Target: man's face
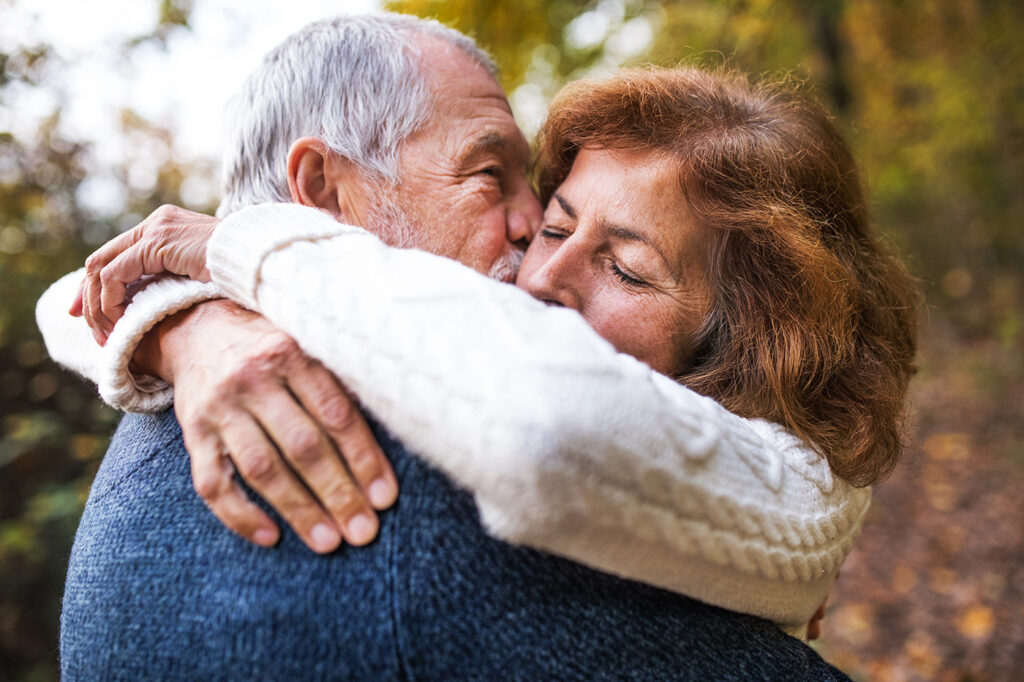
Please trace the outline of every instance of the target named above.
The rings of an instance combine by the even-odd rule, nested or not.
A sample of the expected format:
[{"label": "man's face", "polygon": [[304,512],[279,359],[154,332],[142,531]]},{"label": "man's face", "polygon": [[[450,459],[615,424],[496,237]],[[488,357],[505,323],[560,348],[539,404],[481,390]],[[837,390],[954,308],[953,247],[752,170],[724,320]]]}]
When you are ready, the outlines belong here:
[{"label": "man's face", "polygon": [[513,282],[522,250],[542,219],[542,209],[527,180],[529,146],[514,121],[505,94],[491,76],[462,51],[435,39],[424,38],[422,44],[426,56],[424,67],[435,104],[434,119],[407,139],[399,156],[401,180],[393,193],[401,211],[412,222],[411,246],[454,259],[483,273]]}]

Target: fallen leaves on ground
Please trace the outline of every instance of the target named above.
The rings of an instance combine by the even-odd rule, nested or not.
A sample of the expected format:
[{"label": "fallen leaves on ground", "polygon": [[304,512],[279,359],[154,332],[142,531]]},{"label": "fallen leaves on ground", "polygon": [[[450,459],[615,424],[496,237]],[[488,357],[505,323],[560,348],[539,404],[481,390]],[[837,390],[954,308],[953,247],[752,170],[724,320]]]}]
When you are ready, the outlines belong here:
[{"label": "fallen leaves on ground", "polygon": [[1024,350],[1019,342],[964,341],[948,329],[932,325],[922,355],[922,371],[913,388],[913,426],[905,460],[891,478],[876,488],[874,503],[862,533],[835,587],[819,649],[829,660],[858,680],[972,682],[1020,679],[1024,665],[1024,409]]}]

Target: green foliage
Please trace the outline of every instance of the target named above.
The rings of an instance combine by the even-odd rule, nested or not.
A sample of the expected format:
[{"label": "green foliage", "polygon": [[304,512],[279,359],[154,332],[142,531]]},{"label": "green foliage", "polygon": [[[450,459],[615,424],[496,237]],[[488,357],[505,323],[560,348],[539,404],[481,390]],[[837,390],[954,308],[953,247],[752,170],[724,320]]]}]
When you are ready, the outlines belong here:
[{"label": "green foliage", "polygon": [[509,91],[523,82],[532,53],[537,47],[559,43],[561,31],[577,15],[579,3],[566,1],[526,0],[519,2],[479,2],[475,0],[456,0],[451,2],[435,0],[400,0],[386,3],[387,9],[436,19],[473,37],[492,55],[501,70],[503,86]]},{"label": "green foliage", "polygon": [[[97,414],[93,392],[49,363],[34,324],[34,301],[53,278],[75,266],[89,251],[78,237],[78,226],[89,223],[76,206],[75,191],[85,174],[81,162],[84,147],[60,139],[56,132],[57,116],[42,123],[34,139],[19,139],[0,131],[0,300],[0,396],[0,516],[0,612],[8,615],[0,619],[0,669],[28,674],[34,661],[52,669],[49,652],[54,647],[63,560],[84,499],[80,494],[90,478],[112,420],[110,414]],[[47,59],[47,49],[36,49],[4,58],[4,82],[32,83],[43,60]],[[67,446],[86,437],[95,440],[94,451],[74,456]]]},{"label": "green foliage", "polygon": [[[931,305],[975,336],[997,332],[1009,347],[1022,345],[1022,289],[1024,188],[1024,6],[1014,0],[963,0],[952,4],[922,0],[680,0],[673,2],[607,0],[582,3],[554,0],[549,2],[396,0],[387,4],[391,9],[437,18],[477,37],[495,56],[515,106],[519,87],[536,83],[547,97],[567,80],[618,66],[638,63],[726,65],[758,75],[796,75],[835,110],[865,171],[879,228],[903,249],[927,289]],[[653,28],[653,40],[637,54],[623,53],[620,39],[638,19]],[[573,26],[586,13],[605,28],[593,43],[580,46],[572,40]]]},{"label": "green foliage", "polygon": [[[57,367],[48,359],[34,319],[35,301],[54,279],[78,267],[95,246],[165,202],[181,202],[180,189],[183,179],[193,174],[210,175],[213,165],[209,160],[163,163],[151,186],[135,187],[128,181],[131,164],[146,156],[173,159],[168,149],[173,135],[127,111],[121,116],[122,133],[132,141],[130,154],[109,171],[125,190],[124,218],[91,214],[81,206],[78,190],[94,165],[89,144],[62,137],[59,107],[28,136],[0,130],[0,469],[0,679],[29,680],[56,679],[57,626],[64,574],[71,543],[91,482],[115,423],[115,414],[98,401],[94,387]],[[0,52],[0,105],[15,107],[30,89],[48,86],[49,75],[64,66],[49,45],[27,45]],[[127,52],[150,39],[162,43],[173,26],[186,26],[190,4],[164,1],[160,21],[152,33],[128,42]]]}]

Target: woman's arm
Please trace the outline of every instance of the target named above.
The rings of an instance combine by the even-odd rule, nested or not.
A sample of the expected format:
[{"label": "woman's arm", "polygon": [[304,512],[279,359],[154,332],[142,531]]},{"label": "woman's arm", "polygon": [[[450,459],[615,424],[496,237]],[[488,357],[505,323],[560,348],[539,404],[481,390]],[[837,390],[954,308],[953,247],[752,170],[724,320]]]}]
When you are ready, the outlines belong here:
[{"label": "woman's arm", "polygon": [[[37,320],[52,358],[98,384],[102,398],[115,408],[139,412],[157,412],[171,407],[173,382],[181,399],[174,404],[191,457],[195,489],[214,514],[230,529],[262,546],[276,544],[279,529],[236,482],[235,471],[284,518],[310,548],[318,552],[332,552],[343,538],[351,544],[365,544],[375,537],[377,525],[375,510],[390,507],[397,493],[397,482],[386,458],[352,399],[327,370],[304,354],[292,340],[260,316],[221,299],[215,285],[170,276],[149,282],[135,297],[102,347],[83,318],[68,315],[84,273],[79,269],[53,284],[37,303]],[[152,374],[135,374],[129,369],[137,361]],[[231,425],[218,433],[211,431],[212,424]]]},{"label": "woman's arm", "polygon": [[118,331],[105,346],[100,346],[83,317],[73,317],[68,313],[85,275],[85,268],[67,274],[49,287],[37,302],[36,320],[51,358],[96,384],[102,399],[114,408],[130,412],[159,412],[170,407],[173,400],[173,388],[157,376],[131,373],[130,366],[137,347],[144,336],[163,319],[200,302],[222,296],[214,285],[175,277],[164,277],[153,280],[134,296],[131,305],[118,323]]},{"label": "woman's arm", "polygon": [[[498,537],[545,549],[607,571],[684,593],[717,605],[770,618],[798,633],[824,598],[859,529],[871,493],[834,479],[825,461],[777,424],[741,419],[609,346],[574,311],[547,307],[514,288],[494,282],[456,263],[421,252],[391,249],[360,229],[339,225],[322,213],[294,205],[266,205],[242,210],[219,227],[208,247],[208,266],[218,286],[237,301],[262,313],[336,373],[398,438],[474,493],[485,524]],[[301,236],[288,227],[302,224]]]}]

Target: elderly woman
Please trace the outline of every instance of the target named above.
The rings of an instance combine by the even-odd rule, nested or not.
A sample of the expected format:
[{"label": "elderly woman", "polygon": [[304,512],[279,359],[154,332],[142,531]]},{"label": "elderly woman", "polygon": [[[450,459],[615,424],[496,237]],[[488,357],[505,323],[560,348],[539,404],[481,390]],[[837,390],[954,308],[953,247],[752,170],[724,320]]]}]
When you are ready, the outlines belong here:
[{"label": "elderly woman", "polygon": [[472,492],[490,533],[721,606],[766,617],[797,635],[827,591],[858,529],[868,499],[865,487],[889,471],[899,458],[899,420],[914,353],[916,294],[908,275],[873,235],[858,174],[846,145],[821,107],[783,87],[752,86],[741,76],[682,69],[625,71],[606,81],[571,84],[556,98],[540,137],[538,189],[547,205],[543,226],[529,246],[514,290],[428,253],[390,249],[368,234],[301,207],[280,205],[246,208],[223,221],[206,246],[206,235],[185,235],[197,244],[186,272],[208,267],[221,291],[271,320],[339,376],[394,435]]}]

